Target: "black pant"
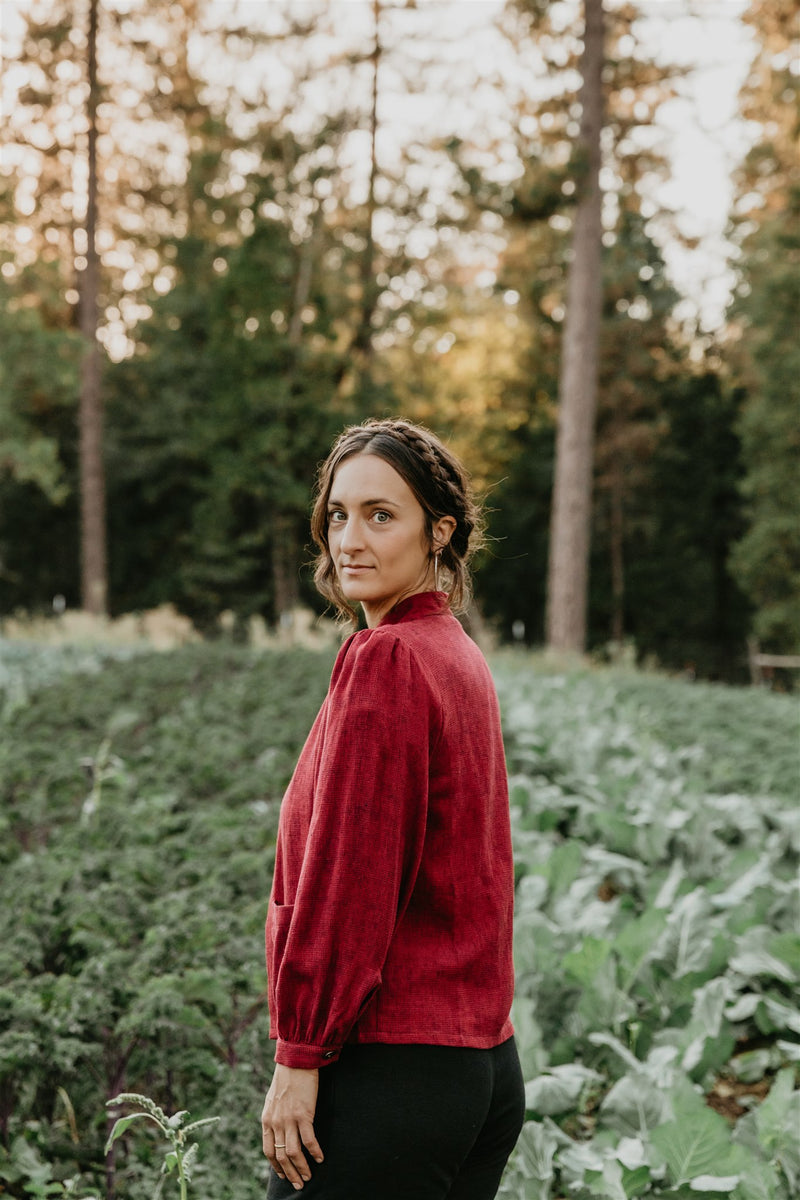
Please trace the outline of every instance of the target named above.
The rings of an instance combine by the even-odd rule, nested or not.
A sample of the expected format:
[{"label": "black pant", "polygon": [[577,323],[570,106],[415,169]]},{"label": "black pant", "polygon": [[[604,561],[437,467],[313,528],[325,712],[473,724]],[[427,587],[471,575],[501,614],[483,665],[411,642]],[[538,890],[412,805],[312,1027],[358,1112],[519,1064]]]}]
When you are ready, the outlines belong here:
[{"label": "black pant", "polygon": [[321,1069],[315,1131],[325,1158],[319,1166],[307,1155],[313,1178],[298,1192],[271,1171],[266,1200],[281,1200],[299,1195],[304,1200],[494,1200],[506,1161],[517,1140],[524,1118],[524,1087],[514,1038],[490,1050],[424,1045],[348,1045],[337,1062]]}]

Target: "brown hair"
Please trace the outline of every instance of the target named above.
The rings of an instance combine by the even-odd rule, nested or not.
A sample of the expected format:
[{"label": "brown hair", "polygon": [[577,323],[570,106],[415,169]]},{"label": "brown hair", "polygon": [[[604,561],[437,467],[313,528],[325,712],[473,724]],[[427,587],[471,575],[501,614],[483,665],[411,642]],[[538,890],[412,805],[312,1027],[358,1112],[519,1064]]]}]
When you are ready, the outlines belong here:
[{"label": "brown hair", "polygon": [[355,455],[369,453],[382,459],[395,469],[412,490],[424,513],[426,534],[432,540],[433,522],[444,516],[452,516],[457,523],[449,542],[441,552],[440,563],[449,577],[449,603],[456,611],[462,611],[468,601],[470,586],[468,561],[482,543],[483,519],[473,495],[468,474],[456,456],[429,430],[404,419],[371,420],[344,430],[319,469],[311,525],[312,536],[320,551],[315,563],[314,579],[318,590],[338,609],[340,615],[356,620],[358,614],[341,592],[328,542],[328,503],[335,473],[342,462]]}]

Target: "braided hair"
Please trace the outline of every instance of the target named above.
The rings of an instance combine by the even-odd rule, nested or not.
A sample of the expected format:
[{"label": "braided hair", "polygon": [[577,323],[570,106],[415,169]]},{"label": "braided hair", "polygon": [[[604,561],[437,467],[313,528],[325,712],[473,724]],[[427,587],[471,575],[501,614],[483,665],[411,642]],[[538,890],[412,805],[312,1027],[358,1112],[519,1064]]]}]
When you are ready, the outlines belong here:
[{"label": "braided hair", "polygon": [[315,583],[320,593],[333,603],[341,615],[356,620],[357,614],[340,589],[328,541],[328,503],[335,473],[342,462],[355,455],[369,453],[382,459],[395,469],[412,490],[424,513],[426,533],[433,553],[433,523],[443,516],[453,517],[456,525],[449,542],[440,552],[440,565],[445,570],[450,606],[462,612],[469,598],[469,559],[482,543],[483,520],[480,510],[473,496],[469,477],[456,456],[429,430],[404,419],[368,420],[344,430],[319,470],[311,524],[312,536],[319,550],[315,565]]}]

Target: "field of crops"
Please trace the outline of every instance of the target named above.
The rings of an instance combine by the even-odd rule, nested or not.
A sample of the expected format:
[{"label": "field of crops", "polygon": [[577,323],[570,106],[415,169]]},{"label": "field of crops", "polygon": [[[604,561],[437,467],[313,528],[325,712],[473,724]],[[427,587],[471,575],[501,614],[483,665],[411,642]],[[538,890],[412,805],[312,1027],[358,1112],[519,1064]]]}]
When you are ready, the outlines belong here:
[{"label": "field of crops", "polygon": [[[508,653],[492,660],[504,715],[518,879],[515,1024],[527,1082],[529,1117],[501,1190],[505,1200],[653,1197],[788,1200],[800,1196],[800,897],[800,705],[790,697],[607,670],[548,671],[532,656]],[[264,1193],[257,1121],[272,1059],[266,1032],[262,934],[280,796],[327,684],[332,653],[197,645],[163,654],[0,644],[0,1194],[16,1197],[116,1196],[118,1200],[148,1200],[155,1193],[162,1153],[154,1138],[135,1125],[105,1157],[106,1100],[123,1090],[147,1093],[166,1109],[223,1118],[203,1135],[191,1193],[201,1200],[254,1200]],[[173,1178],[162,1195],[178,1195]]]}]

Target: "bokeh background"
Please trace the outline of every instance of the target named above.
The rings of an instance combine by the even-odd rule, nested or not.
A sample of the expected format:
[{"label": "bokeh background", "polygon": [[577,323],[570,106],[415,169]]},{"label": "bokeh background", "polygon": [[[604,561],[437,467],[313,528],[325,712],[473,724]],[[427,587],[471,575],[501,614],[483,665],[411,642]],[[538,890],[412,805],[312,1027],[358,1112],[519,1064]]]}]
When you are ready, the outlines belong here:
[{"label": "bokeh background", "polygon": [[601,315],[597,362],[579,387],[597,389],[596,439],[589,448],[591,569],[568,584],[588,609],[573,645],[717,679],[746,680],[749,637],[770,653],[795,654],[800,643],[800,473],[798,466],[798,15],[795,0],[606,0],[602,49],[601,220],[578,247],[575,216],[592,180],[581,117],[583,9],[578,0],[184,0],[180,2],[3,0],[0,281],[3,320],[0,386],[0,614],[49,615],[66,607],[117,616],[170,603],[209,636],[225,614],[244,638],[252,618],[288,628],[298,605],[319,609],[307,572],[309,494],[317,464],[342,426],[370,415],[403,414],[431,425],[464,457],[488,503],[490,543],[477,569],[476,610],[505,641],[544,642],[556,425],[565,347],[581,337],[565,313],[570,263],[592,260]]}]

